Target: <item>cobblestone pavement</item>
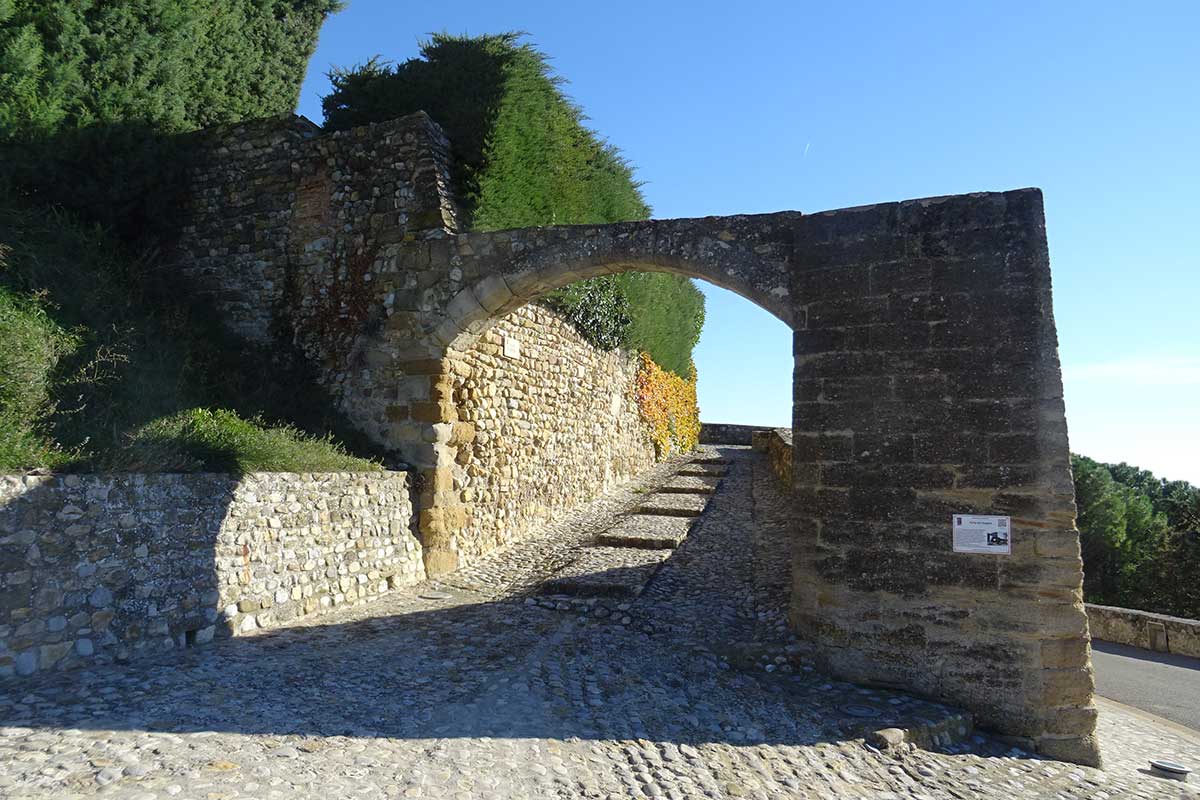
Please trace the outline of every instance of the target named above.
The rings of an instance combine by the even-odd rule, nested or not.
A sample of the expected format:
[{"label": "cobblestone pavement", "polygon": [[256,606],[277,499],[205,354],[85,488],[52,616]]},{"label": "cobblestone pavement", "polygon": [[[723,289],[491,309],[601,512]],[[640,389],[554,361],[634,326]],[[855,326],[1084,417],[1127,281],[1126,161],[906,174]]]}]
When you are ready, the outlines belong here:
[{"label": "cobblestone pavement", "polygon": [[[679,466],[671,463],[526,541],[446,580],[276,631],[216,643],[173,657],[0,685],[0,797],[229,798],[785,798],[1195,798],[1197,786],[1166,781],[1140,772],[1151,754],[1200,765],[1200,738],[1111,704],[1102,705],[1101,730],[1108,766],[1105,772],[1034,758],[982,735],[960,736],[953,710],[897,694],[841,684],[801,666],[783,620],[787,575],[786,506],[763,462],[745,451],[727,450],[735,462],[709,508],[636,600],[620,603],[537,595],[537,586]],[[865,745],[862,734],[880,727],[923,724],[944,732],[936,751],[903,746],[882,752]]]}]

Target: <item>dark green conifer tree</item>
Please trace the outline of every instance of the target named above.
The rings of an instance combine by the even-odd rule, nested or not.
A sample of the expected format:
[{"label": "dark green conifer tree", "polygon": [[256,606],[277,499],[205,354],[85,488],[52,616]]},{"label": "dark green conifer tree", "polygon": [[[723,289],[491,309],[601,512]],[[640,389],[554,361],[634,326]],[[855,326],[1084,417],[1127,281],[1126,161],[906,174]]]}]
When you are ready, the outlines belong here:
[{"label": "dark green conifer tree", "polygon": [[[631,168],[616,148],[587,128],[582,110],[563,94],[561,80],[552,73],[544,56],[514,33],[474,37],[435,36],[422,46],[420,57],[395,66],[375,59],[357,67],[332,71],[333,92],[323,102],[326,127],[340,129],[391,119],[423,109],[443,127],[452,142],[456,164],[456,188],[472,229],[487,230],[558,224],[598,224],[648,218],[650,212]],[[623,345],[648,352],[663,367],[685,376],[704,320],[704,297],[689,278],[662,273],[629,273],[586,280],[548,295],[542,301],[560,311],[593,343],[605,349]]]}]

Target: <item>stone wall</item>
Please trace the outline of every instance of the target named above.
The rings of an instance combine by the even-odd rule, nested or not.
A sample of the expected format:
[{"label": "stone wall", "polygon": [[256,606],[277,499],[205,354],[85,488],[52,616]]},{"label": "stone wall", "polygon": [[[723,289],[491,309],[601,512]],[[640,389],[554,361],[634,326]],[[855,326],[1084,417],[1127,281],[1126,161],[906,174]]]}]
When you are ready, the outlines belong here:
[{"label": "stone wall", "polygon": [[1086,608],[1092,638],[1155,651],[1200,658],[1200,621],[1124,608],[1087,604]]},{"label": "stone wall", "polygon": [[216,474],[0,475],[0,677],[131,658],[142,654],[205,643],[215,636],[240,634],[369,597],[424,578],[420,546],[411,532],[412,510],[407,473],[257,474],[240,477]]},{"label": "stone wall", "polygon": [[703,422],[701,428],[699,442],[705,444],[751,445],[753,433],[770,429],[766,427],[736,424]]},{"label": "stone wall", "polygon": [[793,487],[793,462],[792,431],[788,429],[773,429],[753,432],[752,443],[755,450],[765,453],[770,463],[772,470],[789,492]]},{"label": "stone wall", "polygon": [[[982,726],[1025,739],[1038,753],[1084,763],[1096,763],[1092,672],[1082,592],[1082,574],[1041,195],[1034,190],[885,204],[807,216],[797,230],[795,291],[804,314],[794,338],[794,479],[798,517],[792,617],[798,633],[814,645],[824,667],[855,681],[901,686],[968,707]],[[953,550],[950,521],[958,513],[1011,517],[1011,554],[980,554]]]},{"label": "stone wall", "polygon": [[588,343],[558,313],[530,304],[506,315],[485,332],[461,357],[449,360],[457,422],[452,426],[453,484],[459,491],[465,520],[452,543],[461,565],[520,537],[524,533],[654,465],[655,451],[636,401],[637,357],[625,351],[602,352]]},{"label": "stone wall", "polygon": [[[450,146],[440,128],[421,111],[400,119],[327,134],[305,118],[288,115],[215,128],[190,136],[192,157],[180,236],[168,258],[189,283],[194,298],[210,304],[223,325],[245,341],[268,349],[275,359],[301,358],[348,418],[374,440],[400,453],[412,463],[422,463],[423,422],[408,415],[410,404],[429,400],[429,377],[421,366],[430,348],[405,349],[431,332],[412,328],[410,316],[395,311],[423,308],[438,301],[437,281],[445,275],[431,270],[427,252],[416,257],[404,247],[415,241],[441,240],[456,229],[458,211],[450,191]],[[397,358],[417,358],[416,372],[396,367]]]}]

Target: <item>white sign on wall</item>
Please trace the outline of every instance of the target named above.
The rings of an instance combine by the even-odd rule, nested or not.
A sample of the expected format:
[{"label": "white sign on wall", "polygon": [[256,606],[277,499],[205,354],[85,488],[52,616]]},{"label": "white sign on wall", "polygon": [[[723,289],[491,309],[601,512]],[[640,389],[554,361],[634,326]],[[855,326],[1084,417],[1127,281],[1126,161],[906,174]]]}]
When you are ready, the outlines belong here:
[{"label": "white sign on wall", "polygon": [[957,552],[994,554],[1011,554],[1012,533],[1010,516],[992,516],[957,514],[952,516],[953,550]]},{"label": "white sign on wall", "polygon": [[503,355],[508,358],[512,359],[516,359],[520,358],[521,352],[519,340],[512,336],[508,335],[504,335],[503,340]]}]

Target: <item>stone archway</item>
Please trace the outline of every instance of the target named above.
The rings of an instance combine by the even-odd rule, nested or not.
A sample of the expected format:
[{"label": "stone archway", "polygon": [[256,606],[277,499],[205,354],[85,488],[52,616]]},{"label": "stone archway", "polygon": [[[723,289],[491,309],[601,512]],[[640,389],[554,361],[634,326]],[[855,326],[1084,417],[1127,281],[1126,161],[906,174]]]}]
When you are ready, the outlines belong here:
[{"label": "stone archway", "polygon": [[[211,296],[230,328],[266,346],[281,335],[313,365],[347,416],[369,436],[397,450],[421,469],[420,524],[429,575],[455,567],[453,538],[465,509],[445,466],[458,428],[448,366],[456,346],[497,316],[571,280],[624,269],[659,269],[695,276],[732,289],[787,321],[794,331],[794,485],[797,543],[791,619],[828,669],[854,680],[894,685],[963,705],[984,725],[1022,739],[1047,756],[1097,763],[1088,634],[1041,196],[1036,189],[925,199],[822,212],[457,233],[445,138],[427,116],[415,116],[325,137],[301,122],[272,120],[205,134],[206,151],[193,168],[193,199],[176,255],[182,271]],[[950,515],[1002,515],[1012,518],[1011,554],[954,552]],[[256,186],[254,203],[246,203],[245,186]]]},{"label": "stone archway", "polygon": [[[797,539],[792,618],[797,631],[812,642],[827,669],[855,680],[902,687],[965,705],[987,726],[1029,739],[1039,752],[1083,762],[1096,761],[1086,619],[1081,606],[1081,574],[1040,192],[1026,190],[894,203],[801,216],[793,214],[554,228],[454,236],[432,260],[453,275],[431,337],[444,356],[504,312],[558,285],[605,272],[651,267],[705,278],[752,299],[793,326],[796,360],[793,433]],[[1013,519],[1012,554],[1001,556],[953,552],[950,526],[951,514],[1003,515]],[[431,572],[439,571],[439,545],[452,537],[453,510],[426,518]],[[438,496],[436,476],[425,499],[430,508],[454,508]],[[452,419],[445,432],[433,438],[448,441],[454,436]]]}]

